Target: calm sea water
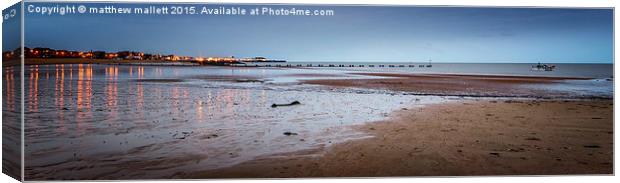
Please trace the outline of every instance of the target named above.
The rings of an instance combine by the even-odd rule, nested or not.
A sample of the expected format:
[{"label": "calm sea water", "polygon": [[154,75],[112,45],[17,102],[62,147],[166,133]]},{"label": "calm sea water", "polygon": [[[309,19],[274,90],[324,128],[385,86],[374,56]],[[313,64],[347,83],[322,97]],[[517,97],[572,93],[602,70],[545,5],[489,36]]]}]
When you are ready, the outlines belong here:
[{"label": "calm sea water", "polygon": [[[613,78],[613,64],[548,64],[557,66],[555,70],[551,72],[545,71],[532,71],[531,67],[536,64],[519,63],[515,64],[511,63],[499,64],[477,63],[432,63],[432,68],[418,67],[421,65],[426,65],[429,63],[416,63],[396,62],[392,63],[354,62],[341,62],[334,66],[343,65],[346,67],[333,69],[338,69],[360,71],[385,71],[394,72],[417,73],[430,73],[453,74],[479,74],[502,75],[537,76],[573,77],[600,78]],[[335,64],[332,62],[291,62],[285,64],[290,64],[295,65],[300,64],[304,65],[311,64],[315,65],[322,64],[326,66],[330,64]],[[374,69],[367,66],[369,65],[375,65]],[[378,65],[386,65],[382,68],[378,68]],[[354,65],[354,68],[349,68],[348,65]],[[363,65],[366,67],[360,68],[358,65]],[[407,67],[414,64],[413,68]],[[396,67],[388,67],[393,64]],[[266,65],[266,63],[262,63],[261,65]],[[275,65],[273,62],[269,64]],[[406,67],[399,67],[401,65]]]},{"label": "calm sea water", "polygon": [[[359,78],[370,77],[350,74],[352,72],[368,72],[473,73],[478,68],[485,68],[475,73],[491,74],[544,75],[607,78],[613,77],[611,65],[558,65],[558,70],[553,72],[535,72],[529,70],[529,65],[480,64],[466,65],[434,64],[432,68],[250,68],[222,67],[183,67],[110,65],[46,65],[25,67],[25,94],[26,178],[30,180],[39,179],[84,179],[155,178],[170,177],[183,172],[225,167],[263,156],[316,148],[321,148],[350,139],[367,138],[367,135],[351,129],[352,125],[385,119],[392,112],[403,108],[418,107],[429,104],[445,102],[459,97],[400,95],[396,92],[365,89],[336,89],[314,85],[299,84],[298,80],[323,78]],[[13,68],[3,68],[3,121],[17,121],[19,106],[19,71]],[[539,86],[548,89],[566,90],[591,95],[613,95],[613,81],[594,79]],[[272,108],[273,103],[288,103],[298,100],[303,105]],[[264,82],[238,82],[238,79],[257,79],[264,79]],[[285,131],[298,134],[286,136]]]}]

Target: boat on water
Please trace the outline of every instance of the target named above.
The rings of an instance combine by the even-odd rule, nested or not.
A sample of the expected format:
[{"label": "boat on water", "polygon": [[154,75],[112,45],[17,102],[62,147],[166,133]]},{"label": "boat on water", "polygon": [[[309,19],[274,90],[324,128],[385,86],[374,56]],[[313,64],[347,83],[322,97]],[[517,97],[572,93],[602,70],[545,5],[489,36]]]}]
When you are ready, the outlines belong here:
[{"label": "boat on water", "polygon": [[556,67],[557,66],[553,65],[541,64],[540,62],[536,65],[532,65],[532,66],[531,70],[534,71],[554,71]]},{"label": "boat on water", "polygon": [[429,63],[425,66],[428,67],[432,67],[432,60],[429,59]]}]

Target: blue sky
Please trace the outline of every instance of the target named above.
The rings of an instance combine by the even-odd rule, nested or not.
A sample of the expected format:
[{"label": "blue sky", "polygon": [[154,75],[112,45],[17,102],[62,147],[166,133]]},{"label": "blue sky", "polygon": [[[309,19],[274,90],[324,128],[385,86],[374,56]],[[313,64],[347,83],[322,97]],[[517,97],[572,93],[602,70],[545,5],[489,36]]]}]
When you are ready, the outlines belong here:
[{"label": "blue sky", "polygon": [[[360,6],[290,6],[264,5],[272,8],[289,7],[316,9],[334,9],[335,16],[209,16],[201,15],[171,16],[135,15],[45,15],[26,13],[26,47],[48,47],[60,49],[117,51],[132,50],[156,53],[195,56],[226,56],[247,57],[262,56],[293,61],[421,61],[431,59],[437,62],[534,62],[613,63],[613,10],[609,9],[488,8],[442,7],[382,7]],[[145,6],[132,4],[89,4],[93,6],[111,5],[129,7]],[[247,9],[257,7],[252,5],[240,6]],[[221,5],[207,5],[213,8]],[[56,5],[38,3],[36,5]]]}]

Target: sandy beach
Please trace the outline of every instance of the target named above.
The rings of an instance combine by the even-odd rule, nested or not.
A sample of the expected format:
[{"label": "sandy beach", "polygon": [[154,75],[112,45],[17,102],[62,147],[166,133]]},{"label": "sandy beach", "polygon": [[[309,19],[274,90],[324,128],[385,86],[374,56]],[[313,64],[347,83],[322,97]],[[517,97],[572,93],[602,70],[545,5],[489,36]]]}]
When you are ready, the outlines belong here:
[{"label": "sandy beach", "polygon": [[613,174],[613,104],[611,100],[593,101],[504,100],[473,100],[457,101],[430,106],[413,110],[403,109],[393,114],[389,120],[358,126],[359,130],[372,134],[374,138],[345,142],[330,148],[269,156],[225,169],[191,173],[179,176],[183,178],[265,177],[360,177],[383,176],[456,176],[479,175],[551,175],[574,174]]},{"label": "sandy beach", "polygon": [[[585,80],[585,78],[454,75],[414,75],[371,73],[360,73],[366,75],[390,77],[377,79],[336,79],[308,80],[303,82],[339,88],[349,87],[392,90],[434,95],[476,96],[418,108],[403,108],[390,114],[389,119],[356,126],[357,130],[370,134],[373,138],[343,142],[326,148],[266,156],[228,168],[182,174],[177,178],[287,177],[364,177],[387,176],[459,176],[482,175],[552,175],[575,174],[613,174],[613,101],[608,99],[543,99],[555,93],[520,87],[524,84],[545,84],[570,80]],[[497,98],[497,96],[519,97],[524,96],[529,98]]]},{"label": "sandy beach", "polygon": [[[410,74],[388,73],[354,73],[358,75],[385,77],[383,78],[361,79],[328,79],[310,80],[304,81],[304,83],[330,86],[335,87],[352,87],[374,89],[381,89],[408,92],[419,95],[436,95],[459,96],[488,97],[518,97],[541,98],[564,97],[567,93],[564,91],[553,92],[549,91],[544,91],[540,88],[530,87],[522,87],[529,85],[541,85],[559,83],[569,80],[587,80],[592,78],[558,77],[516,76],[488,75],[439,74]],[[583,98],[597,98],[600,96],[583,96]]]}]

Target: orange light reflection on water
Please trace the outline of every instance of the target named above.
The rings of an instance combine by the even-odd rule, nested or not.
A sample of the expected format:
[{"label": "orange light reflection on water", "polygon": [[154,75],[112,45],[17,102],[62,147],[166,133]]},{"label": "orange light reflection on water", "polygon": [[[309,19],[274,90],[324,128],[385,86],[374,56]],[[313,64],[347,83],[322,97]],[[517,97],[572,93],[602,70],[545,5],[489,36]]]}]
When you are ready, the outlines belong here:
[{"label": "orange light reflection on water", "polygon": [[6,68],[5,69],[5,74],[4,78],[5,86],[4,84],[5,90],[5,96],[3,99],[3,105],[5,105],[6,109],[10,110],[15,111],[15,94],[14,69],[13,67],[8,67]]},{"label": "orange light reflection on water", "polygon": [[93,70],[91,65],[87,65],[79,64],[77,72],[78,73],[76,93],[77,93],[76,105],[77,109],[76,118],[77,126],[78,130],[82,131],[83,123],[87,122],[90,119],[92,119],[92,112],[91,110],[92,106],[91,104],[93,95],[92,90],[92,84]]},{"label": "orange light reflection on water", "polygon": [[39,68],[39,65],[34,65],[36,66],[30,66],[29,71],[29,76],[30,74],[29,80],[28,101],[27,107],[29,112],[38,112],[38,103],[39,99],[38,90]]}]

